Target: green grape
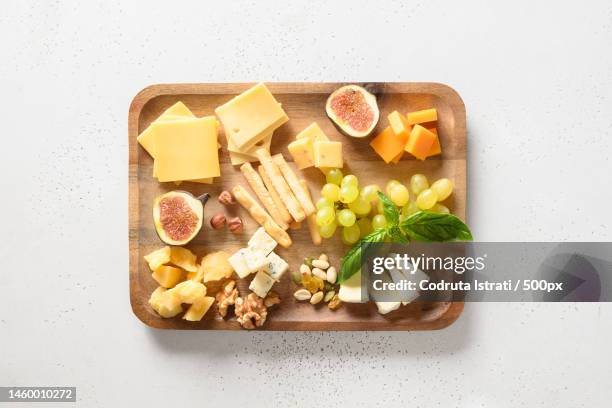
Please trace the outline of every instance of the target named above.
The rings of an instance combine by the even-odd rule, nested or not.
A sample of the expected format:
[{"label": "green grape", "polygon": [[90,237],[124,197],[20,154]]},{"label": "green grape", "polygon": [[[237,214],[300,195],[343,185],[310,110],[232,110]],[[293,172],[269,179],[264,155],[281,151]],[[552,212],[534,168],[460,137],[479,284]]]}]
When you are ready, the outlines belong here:
[{"label": "green grape", "polygon": [[325,207],[317,211],[316,218],[316,222],[318,226],[323,226],[327,225],[331,223],[335,220],[335,212],[333,208],[329,207]]},{"label": "green grape", "polygon": [[360,229],[358,225],[356,224],[352,224],[354,225],[348,226],[343,228],[342,233],[342,241],[346,244],[351,245],[357,242],[359,239],[361,235]]},{"label": "green grape", "polygon": [[356,218],[355,213],[352,211],[348,209],[342,209],[342,210],[338,212],[337,217],[338,223],[343,226],[347,227],[355,224]]},{"label": "green grape", "polygon": [[360,195],[367,201],[371,203],[377,202],[378,201],[378,197],[377,192],[381,190],[379,186],[375,184],[371,184],[373,185],[368,185],[362,188]]},{"label": "green grape", "polygon": [[327,183],[329,183],[334,184],[339,186],[341,183],[343,179],[343,175],[341,170],[337,168],[333,168],[329,170],[328,170],[326,174],[326,179]]},{"label": "green grape", "polygon": [[415,174],[411,177],[410,182],[410,187],[415,196],[417,196],[424,190],[428,188],[429,188],[429,183],[425,175],[421,174]]},{"label": "green grape", "polygon": [[419,211],[419,209],[415,201],[410,201],[409,203],[405,205],[402,209],[401,214],[403,218],[404,219],[415,213]]},{"label": "green grape", "polygon": [[372,222],[372,228],[375,230],[382,229],[386,227],[387,223],[385,216],[382,214],[378,214],[373,217]]},{"label": "green grape", "polygon": [[335,184],[328,183],[323,186],[323,187],[321,191],[321,195],[325,198],[332,202],[335,202],[339,200],[340,191],[340,187],[339,186]]},{"label": "green grape", "polygon": [[394,204],[401,207],[405,205],[409,200],[409,192],[407,188],[402,184],[395,184],[390,187],[389,197]]},{"label": "green grape", "polygon": [[334,234],[336,230],[337,226],[337,224],[334,219],[334,221],[328,224],[323,226],[319,226],[319,232],[321,236],[322,237],[328,239],[326,238],[331,238]]},{"label": "green grape", "polygon": [[453,191],[454,186],[452,181],[446,178],[441,178],[433,183],[430,188],[436,195],[438,201],[443,201],[451,195]]},{"label": "green grape", "polygon": [[358,178],[354,175],[350,174],[343,177],[341,184],[341,187],[348,186],[358,187],[359,183],[358,182]]},{"label": "green grape", "polygon": [[355,214],[360,215],[367,215],[371,210],[371,206],[370,202],[369,202],[362,197],[359,197],[356,199],[348,205],[349,209],[353,211]]},{"label": "green grape", "polygon": [[385,191],[387,195],[390,195],[391,187],[397,184],[402,184],[397,180],[390,180],[386,185]]},{"label": "green grape", "polygon": [[325,207],[328,207],[332,208],[334,207],[334,203],[330,200],[324,197],[322,197],[316,202],[316,206],[317,210],[319,210]]},{"label": "green grape", "polygon": [[366,217],[362,218],[360,218],[355,224],[359,226],[360,232],[360,238],[362,238],[369,234],[372,230],[372,223],[370,219]]},{"label": "green grape", "polygon": [[437,203],[430,209],[430,211],[443,214],[450,214],[450,210],[445,206],[441,204]]},{"label": "green grape", "polygon": [[427,210],[431,208],[436,204],[437,198],[436,193],[430,189],[426,189],[417,196],[416,203],[419,209],[423,210]]},{"label": "green grape", "polygon": [[357,187],[351,186],[344,186],[340,188],[339,196],[339,200],[343,203],[347,204],[352,202],[358,197],[359,191]]}]

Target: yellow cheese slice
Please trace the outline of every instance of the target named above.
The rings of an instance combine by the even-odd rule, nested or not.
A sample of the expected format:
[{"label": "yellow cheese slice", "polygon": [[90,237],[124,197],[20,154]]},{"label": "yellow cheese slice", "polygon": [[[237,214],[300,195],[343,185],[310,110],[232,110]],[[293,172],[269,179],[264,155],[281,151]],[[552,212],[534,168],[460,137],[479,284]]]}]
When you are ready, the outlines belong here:
[{"label": "yellow cheese slice", "polygon": [[218,125],[214,115],[201,118],[188,119],[177,121],[156,122],[152,124],[154,135],[154,149],[155,153],[154,170],[160,182],[165,182],[181,180],[194,180],[220,176],[217,139]]},{"label": "yellow cheese slice", "polygon": [[327,136],[316,122],[314,122],[300,132],[296,137],[296,139],[310,138],[314,144],[315,141],[329,141],[329,138]]},{"label": "yellow cheese slice", "polygon": [[255,152],[260,148],[264,148],[269,150],[271,144],[273,132],[271,132],[267,135],[261,140],[247,150],[239,149],[231,138],[228,138],[226,133],[224,132],[226,134],[227,146],[228,151],[237,153],[241,153],[245,155],[250,155],[256,158]]},{"label": "yellow cheese slice", "polygon": [[238,149],[247,150],[283,124],[288,121],[288,117],[277,100],[263,83],[259,83],[214,110],[222,123],[228,139],[232,139]]},{"label": "yellow cheese slice", "polygon": [[[153,123],[160,121],[179,120],[185,117],[196,117],[183,103],[179,101],[164,111]],[[153,157],[155,157],[153,149],[153,137],[151,124],[137,137],[137,140],[146,151]]]}]

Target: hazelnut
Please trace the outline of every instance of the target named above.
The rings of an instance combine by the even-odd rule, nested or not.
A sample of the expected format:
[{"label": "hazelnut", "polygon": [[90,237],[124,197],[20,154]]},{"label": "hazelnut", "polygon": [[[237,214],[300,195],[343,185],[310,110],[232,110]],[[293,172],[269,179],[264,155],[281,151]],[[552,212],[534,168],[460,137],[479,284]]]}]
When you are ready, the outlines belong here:
[{"label": "hazelnut", "polygon": [[219,202],[224,205],[233,205],[235,202],[234,198],[230,192],[228,191],[225,191],[221,192],[218,198]]},{"label": "hazelnut", "polygon": [[215,215],[210,219],[210,223],[213,229],[221,229],[225,226],[226,222],[226,218],[224,214],[223,213],[219,213]]},{"label": "hazelnut", "polygon": [[231,218],[228,222],[228,228],[232,233],[237,234],[242,232],[243,230],[243,224],[242,220],[238,217],[233,217],[235,218]]}]

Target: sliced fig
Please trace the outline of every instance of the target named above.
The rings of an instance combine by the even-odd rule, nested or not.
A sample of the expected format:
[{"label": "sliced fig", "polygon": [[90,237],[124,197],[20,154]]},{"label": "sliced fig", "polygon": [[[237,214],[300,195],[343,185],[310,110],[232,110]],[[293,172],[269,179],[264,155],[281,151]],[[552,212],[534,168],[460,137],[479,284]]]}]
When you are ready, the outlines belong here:
[{"label": "sliced fig", "polygon": [[190,193],[183,191],[171,191],[157,197],[154,201],[153,208],[153,219],[157,234],[162,241],[170,245],[184,245],[191,241],[198,233],[201,229],[204,216],[204,206],[209,198],[209,194],[206,193],[196,198]]},{"label": "sliced fig", "polygon": [[379,119],[379,111],[375,96],[362,87],[357,85],[346,85],[333,92],[328,98],[326,104],[326,114],[338,129],[345,135],[358,138],[366,137],[372,133]]}]

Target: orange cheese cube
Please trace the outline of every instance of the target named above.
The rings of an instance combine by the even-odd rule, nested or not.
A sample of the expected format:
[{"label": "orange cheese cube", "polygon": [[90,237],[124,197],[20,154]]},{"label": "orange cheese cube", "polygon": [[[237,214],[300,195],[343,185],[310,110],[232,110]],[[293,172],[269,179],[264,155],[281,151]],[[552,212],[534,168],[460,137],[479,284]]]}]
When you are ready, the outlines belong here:
[{"label": "orange cheese cube", "polygon": [[407,122],[411,125],[420,124],[424,123],[437,121],[437,112],[435,108],[423,110],[412,112],[407,114]]},{"label": "orange cheese cube", "polygon": [[404,151],[400,152],[395,158],[393,158],[391,162],[394,164],[397,164],[401,159],[403,157]]},{"label": "orange cheese cube", "polygon": [[415,125],[410,135],[408,142],[405,147],[405,151],[409,152],[418,159],[423,160],[427,158],[429,152],[435,141],[437,137],[434,133],[419,125]]},{"label": "orange cheese cube", "polygon": [[379,156],[387,163],[391,162],[395,158],[402,153],[406,144],[406,140],[396,136],[390,125],[378,135],[371,141],[370,145]]},{"label": "orange cheese cube", "polygon": [[427,157],[429,157],[441,154],[441,147],[439,139],[439,136],[436,128],[429,128],[428,130],[435,134],[436,138],[434,142],[427,155]]}]

